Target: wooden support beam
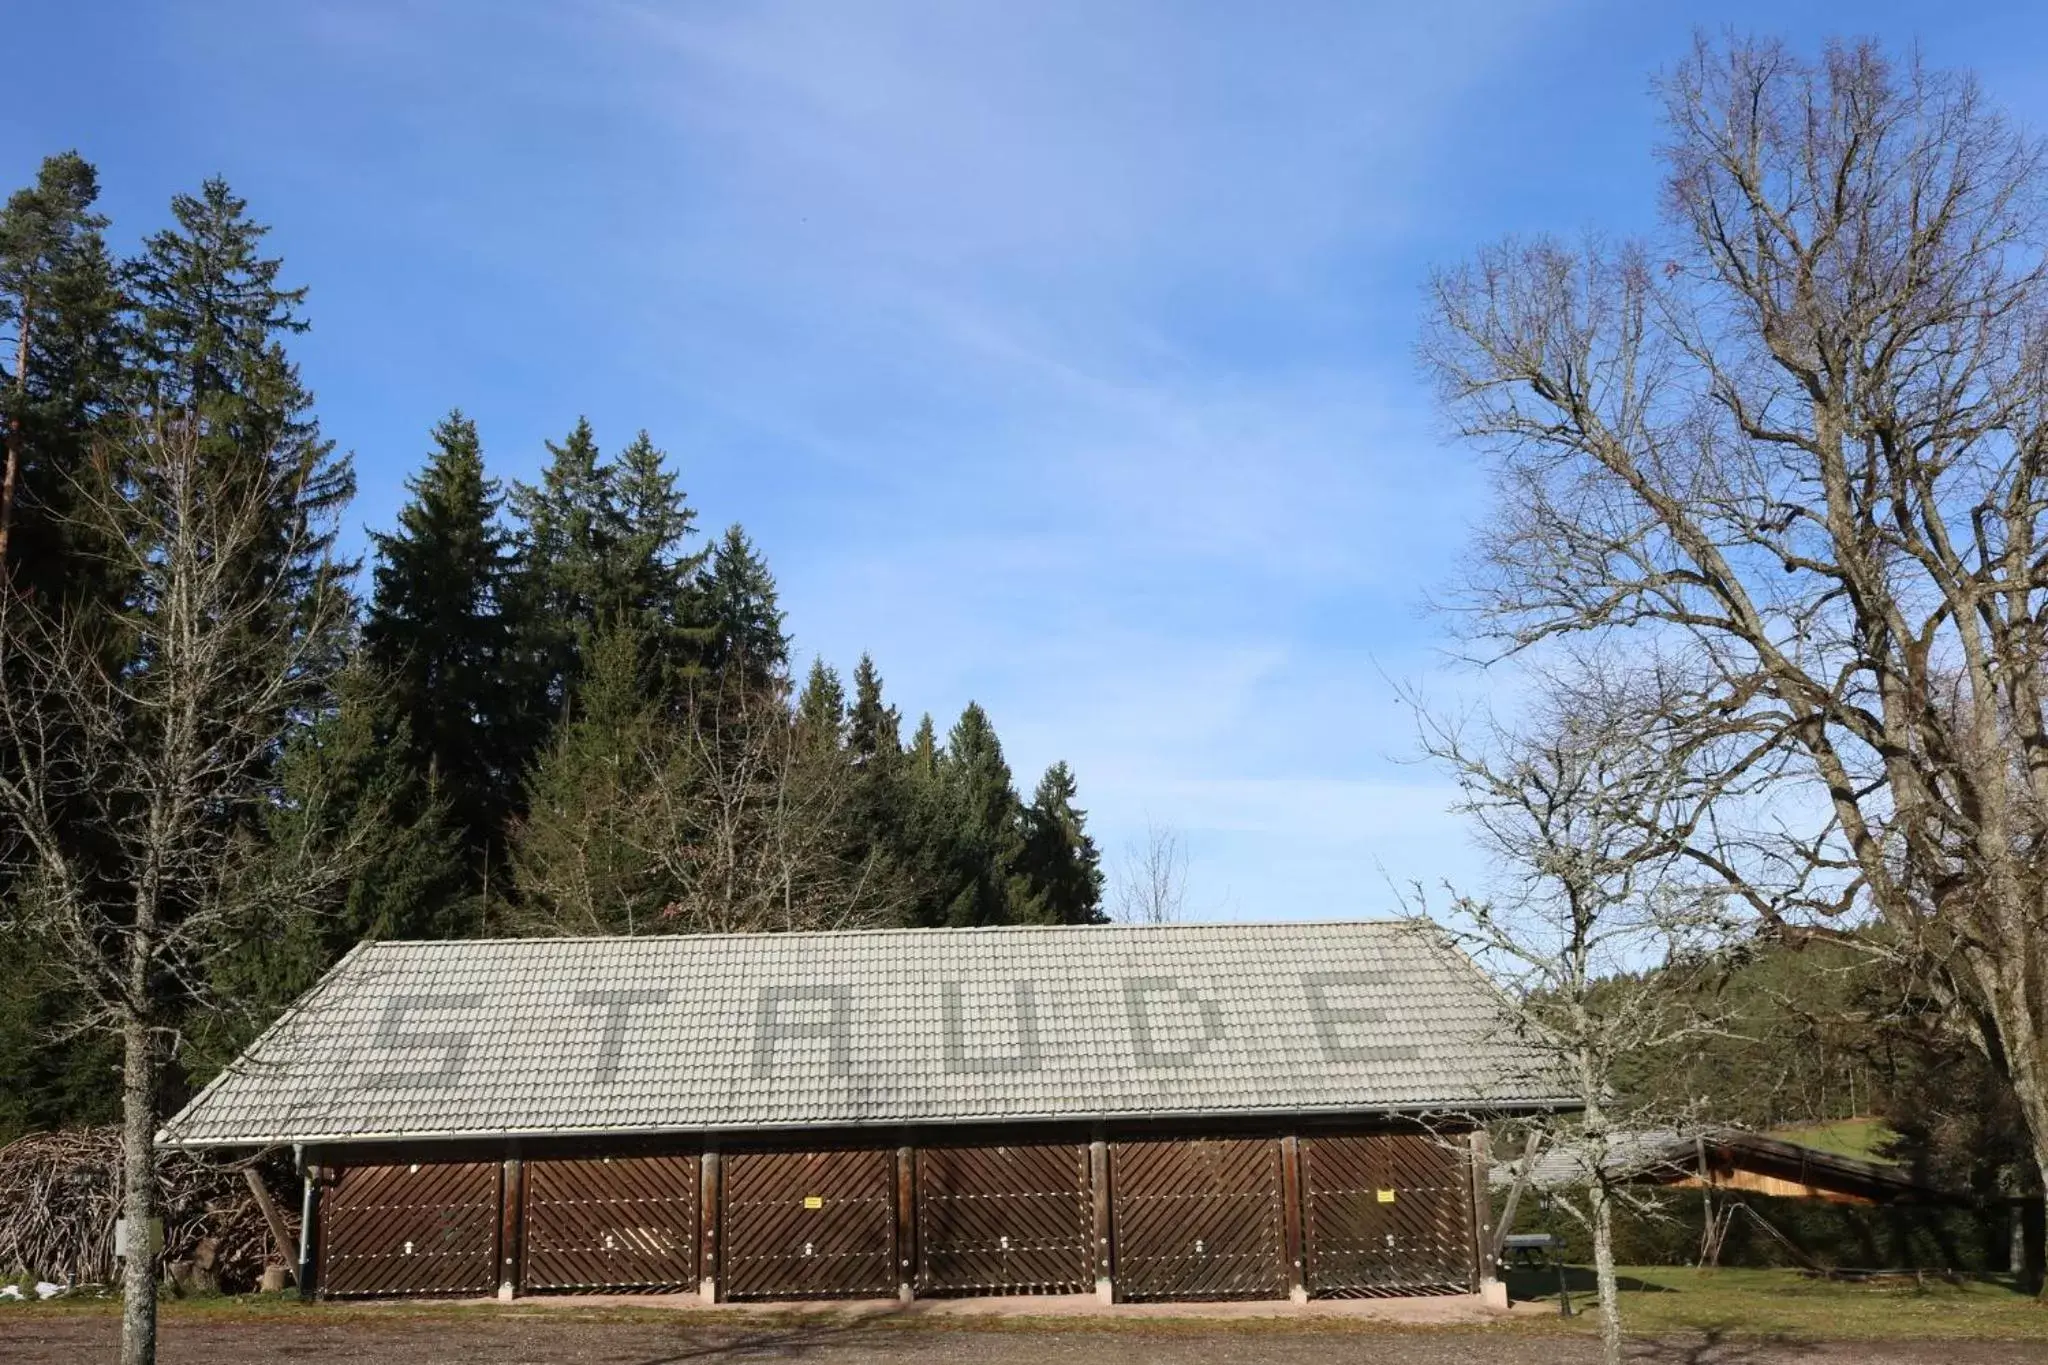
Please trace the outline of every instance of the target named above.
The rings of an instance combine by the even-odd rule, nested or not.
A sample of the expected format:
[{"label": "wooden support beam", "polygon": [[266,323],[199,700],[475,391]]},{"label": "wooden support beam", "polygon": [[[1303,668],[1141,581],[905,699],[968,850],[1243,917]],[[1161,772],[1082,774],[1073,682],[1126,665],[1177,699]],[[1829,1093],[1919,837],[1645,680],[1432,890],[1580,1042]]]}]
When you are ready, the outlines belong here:
[{"label": "wooden support beam", "polygon": [[521,1243],[523,1232],[524,1176],[523,1161],[516,1155],[507,1157],[503,1162],[501,1186],[501,1218],[498,1243],[501,1260],[498,1296],[501,1300],[512,1300],[519,1294],[521,1278]]},{"label": "wooden support beam", "polygon": [[707,1305],[720,1301],[721,1287],[722,1169],[721,1156],[716,1147],[707,1145],[701,1156],[700,1175],[700,1250],[699,1257],[700,1297]]},{"label": "wooden support beam", "polygon": [[[1496,1268],[1504,1253],[1506,1238],[1511,1232],[1521,1198],[1530,1181],[1536,1160],[1542,1149],[1543,1132],[1533,1129],[1524,1144],[1524,1149],[1498,1221],[1491,1234],[1487,1252]],[[1488,1217],[1491,1212],[1489,1198]]]},{"label": "wooden support beam", "polygon": [[1283,1219],[1289,1296],[1294,1302],[1306,1302],[1308,1297],[1306,1278],[1303,1216],[1304,1212],[1300,1144],[1297,1134],[1289,1134],[1281,1138]]},{"label": "wooden support beam", "polygon": [[897,1269],[898,1301],[909,1302],[915,1297],[916,1239],[915,1186],[915,1150],[907,1145],[898,1148],[896,1154],[896,1200],[894,1245]]},{"label": "wooden support beam", "polygon": [[297,1246],[261,1177],[254,1167],[244,1167],[242,1173],[277,1245],[279,1257],[285,1264],[287,1272],[296,1284],[301,1273],[297,1263]]},{"label": "wooden support beam", "polygon": [[1490,1182],[1490,1146],[1488,1132],[1481,1126],[1468,1134],[1471,1213],[1470,1220],[1474,1278],[1474,1288],[1482,1293],[1487,1293],[1487,1286],[1497,1279],[1497,1238],[1505,1238],[1505,1231],[1489,1234],[1492,1217]]},{"label": "wooden support beam", "polygon": [[1097,1135],[1088,1145],[1093,1209],[1092,1216],[1097,1300],[1104,1303],[1116,1302],[1109,1160],[1106,1140]]}]

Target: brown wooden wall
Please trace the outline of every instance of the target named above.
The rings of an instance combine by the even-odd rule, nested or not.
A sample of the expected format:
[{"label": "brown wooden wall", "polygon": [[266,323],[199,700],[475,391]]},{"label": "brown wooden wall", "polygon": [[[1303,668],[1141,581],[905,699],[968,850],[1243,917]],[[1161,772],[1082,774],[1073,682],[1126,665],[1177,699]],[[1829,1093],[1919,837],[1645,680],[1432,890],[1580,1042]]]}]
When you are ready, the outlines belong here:
[{"label": "brown wooden wall", "polygon": [[523,1163],[522,1287],[532,1291],[653,1292],[698,1288],[698,1156],[693,1154],[671,1156],[533,1160]]},{"label": "brown wooden wall", "polygon": [[740,1152],[724,1157],[723,1294],[734,1299],[784,1299],[830,1297],[890,1297],[896,1295],[896,1150],[851,1148],[810,1152]]},{"label": "brown wooden wall", "polygon": [[1286,1297],[1290,1289],[1285,1246],[1281,1140],[1275,1137],[1215,1140],[1162,1139],[1111,1144],[1110,1155],[1115,1280],[1119,1296],[1133,1300],[1261,1299]]},{"label": "brown wooden wall", "polygon": [[324,1154],[316,1286],[325,1296],[478,1295],[514,1282],[521,1292],[656,1292],[690,1290],[714,1280],[721,1298],[748,1299],[1086,1292],[1106,1277],[1121,1300],[1335,1297],[1472,1291],[1481,1273],[1476,1202],[1484,1196],[1463,1141],[1410,1131],[1322,1129],[1302,1133],[1132,1135],[1092,1147],[1084,1138],[1019,1143],[983,1133],[907,1146],[736,1147],[713,1155],[646,1142],[612,1153],[559,1148],[517,1159],[424,1162],[347,1164],[348,1151]]},{"label": "brown wooden wall", "polygon": [[1300,1143],[1307,1290],[1312,1297],[1360,1297],[1466,1292],[1473,1288],[1474,1207],[1468,1161],[1428,1138],[1399,1135],[1309,1137]]},{"label": "brown wooden wall", "polygon": [[917,1291],[925,1295],[1078,1293],[1093,1289],[1093,1199],[1087,1143],[1014,1145],[988,1144],[919,1148],[915,1157],[918,1260]]},{"label": "brown wooden wall", "polygon": [[343,1296],[487,1294],[497,1289],[501,1171],[498,1163],[468,1162],[342,1167],[322,1194],[320,1206],[321,1285],[326,1293]]}]

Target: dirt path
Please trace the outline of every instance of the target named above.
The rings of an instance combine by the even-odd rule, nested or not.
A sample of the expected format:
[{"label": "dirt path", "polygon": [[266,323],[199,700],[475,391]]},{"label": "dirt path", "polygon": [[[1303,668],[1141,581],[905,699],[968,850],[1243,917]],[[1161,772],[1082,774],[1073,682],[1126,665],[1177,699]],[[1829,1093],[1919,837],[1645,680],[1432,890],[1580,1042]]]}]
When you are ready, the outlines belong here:
[{"label": "dirt path", "polygon": [[[761,1326],[499,1318],[472,1321],[429,1318],[380,1320],[225,1322],[174,1319],[164,1324],[163,1365],[244,1365],[297,1360],[365,1365],[674,1365],[790,1361],[814,1365],[1346,1365],[1579,1365],[1597,1358],[1588,1339],[1505,1330],[1202,1330],[1180,1324],[1095,1330],[900,1328],[834,1321]],[[2048,1344],[1971,1342],[1766,1344],[1697,1340],[1638,1344],[1633,1355],[1645,1365],[1997,1365],[2048,1361]],[[85,1365],[112,1357],[118,1325],[111,1315],[20,1315],[0,1319],[0,1362],[12,1365]]]}]

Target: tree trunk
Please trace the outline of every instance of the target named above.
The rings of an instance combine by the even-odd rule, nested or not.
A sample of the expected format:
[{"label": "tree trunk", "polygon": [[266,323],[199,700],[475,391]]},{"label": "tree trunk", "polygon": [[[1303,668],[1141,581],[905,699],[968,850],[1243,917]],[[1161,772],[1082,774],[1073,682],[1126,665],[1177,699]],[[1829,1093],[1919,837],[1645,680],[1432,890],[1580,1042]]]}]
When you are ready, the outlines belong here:
[{"label": "tree trunk", "polygon": [[1589,1196],[1592,1207],[1592,1235],[1604,1365],[1622,1365],[1622,1331],[1614,1257],[1611,1194],[1597,1177],[1590,1185]]},{"label": "tree trunk", "polygon": [[[2041,1046],[2026,992],[1989,968],[1978,967],[1978,984],[1992,1004],[1993,1022],[2006,1058],[2006,1073],[2025,1124],[2035,1167],[2042,1181],[2042,1189],[2048,1192],[2048,1059],[2048,1049]],[[2048,1289],[2037,1266],[2027,1265],[2018,1272],[2018,1288],[2048,1298]]]},{"label": "tree trunk", "polygon": [[20,314],[15,391],[16,410],[9,414],[4,445],[4,467],[0,467],[0,587],[9,581],[9,546],[21,457],[23,430],[20,408],[26,401],[31,321],[31,296],[25,289],[19,301]]},{"label": "tree trunk", "polygon": [[156,1359],[157,1289],[151,1231],[158,1212],[153,1139],[156,1115],[156,1045],[146,1021],[132,1013],[123,1026],[123,1212],[129,1230],[128,1251],[123,1267],[121,1365],[154,1365]]},{"label": "tree trunk", "polygon": [[5,441],[4,467],[0,467],[0,586],[8,581],[9,544],[18,475],[20,435],[18,423],[11,423]]}]

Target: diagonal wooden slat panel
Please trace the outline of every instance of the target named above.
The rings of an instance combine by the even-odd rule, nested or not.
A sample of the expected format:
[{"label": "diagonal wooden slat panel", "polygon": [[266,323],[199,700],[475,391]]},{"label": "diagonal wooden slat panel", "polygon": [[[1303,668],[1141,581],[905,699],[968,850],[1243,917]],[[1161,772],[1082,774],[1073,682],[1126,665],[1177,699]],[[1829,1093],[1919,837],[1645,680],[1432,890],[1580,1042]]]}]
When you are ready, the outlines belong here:
[{"label": "diagonal wooden slat panel", "polygon": [[1092,1284],[1092,1198],[1086,1146],[1079,1144],[1044,1144],[1023,1146],[972,1146],[929,1148],[918,1152],[919,1289],[934,1294],[1017,1293],[1076,1293]]},{"label": "diagonal wooden slat panel", "polygon": [[526,1164],[523,1285],[534,1291],[676,1290],[694,1287],[697,1279],[698,1157],[691,1155],[580,1160],[532,1160]]},{"label": "diagonal wooden slat panel", "polygon": [[1312,1295],[1323,1297],[1470,1292],[1472,1284],[1472,1230],[1467,1169],[1462,1154],[1428,1134],[1408,1133],[1311,1138],[1302,1142],[1304,1215],[1308,1287]]},{"label": "diagonal wooden slat panel", "polygon": [[726,1155],[724,1290],[731,1299],[881,1296],[895,1293],[895,1162],[893,1149],[842,1149],[812,1152],[739,1152]]},{"label": "diagonal wooden slat panel", "polygon": [[329,1295],[350,1297],[491,1292],[497,1285],[499,1168],[494,1162],[345,1167],[323,1197],[321,1285]]},{"label": "diagonal wooden slat panel", "polygon": [[1273,1138],[1204,1141],[1168,1140],[1115,1143],[1111,1149],[1112,1196],[1117,1280],[1122,1296],[1129,1299],[1283,1298],[1287,1288],[1279,1145]]}]

